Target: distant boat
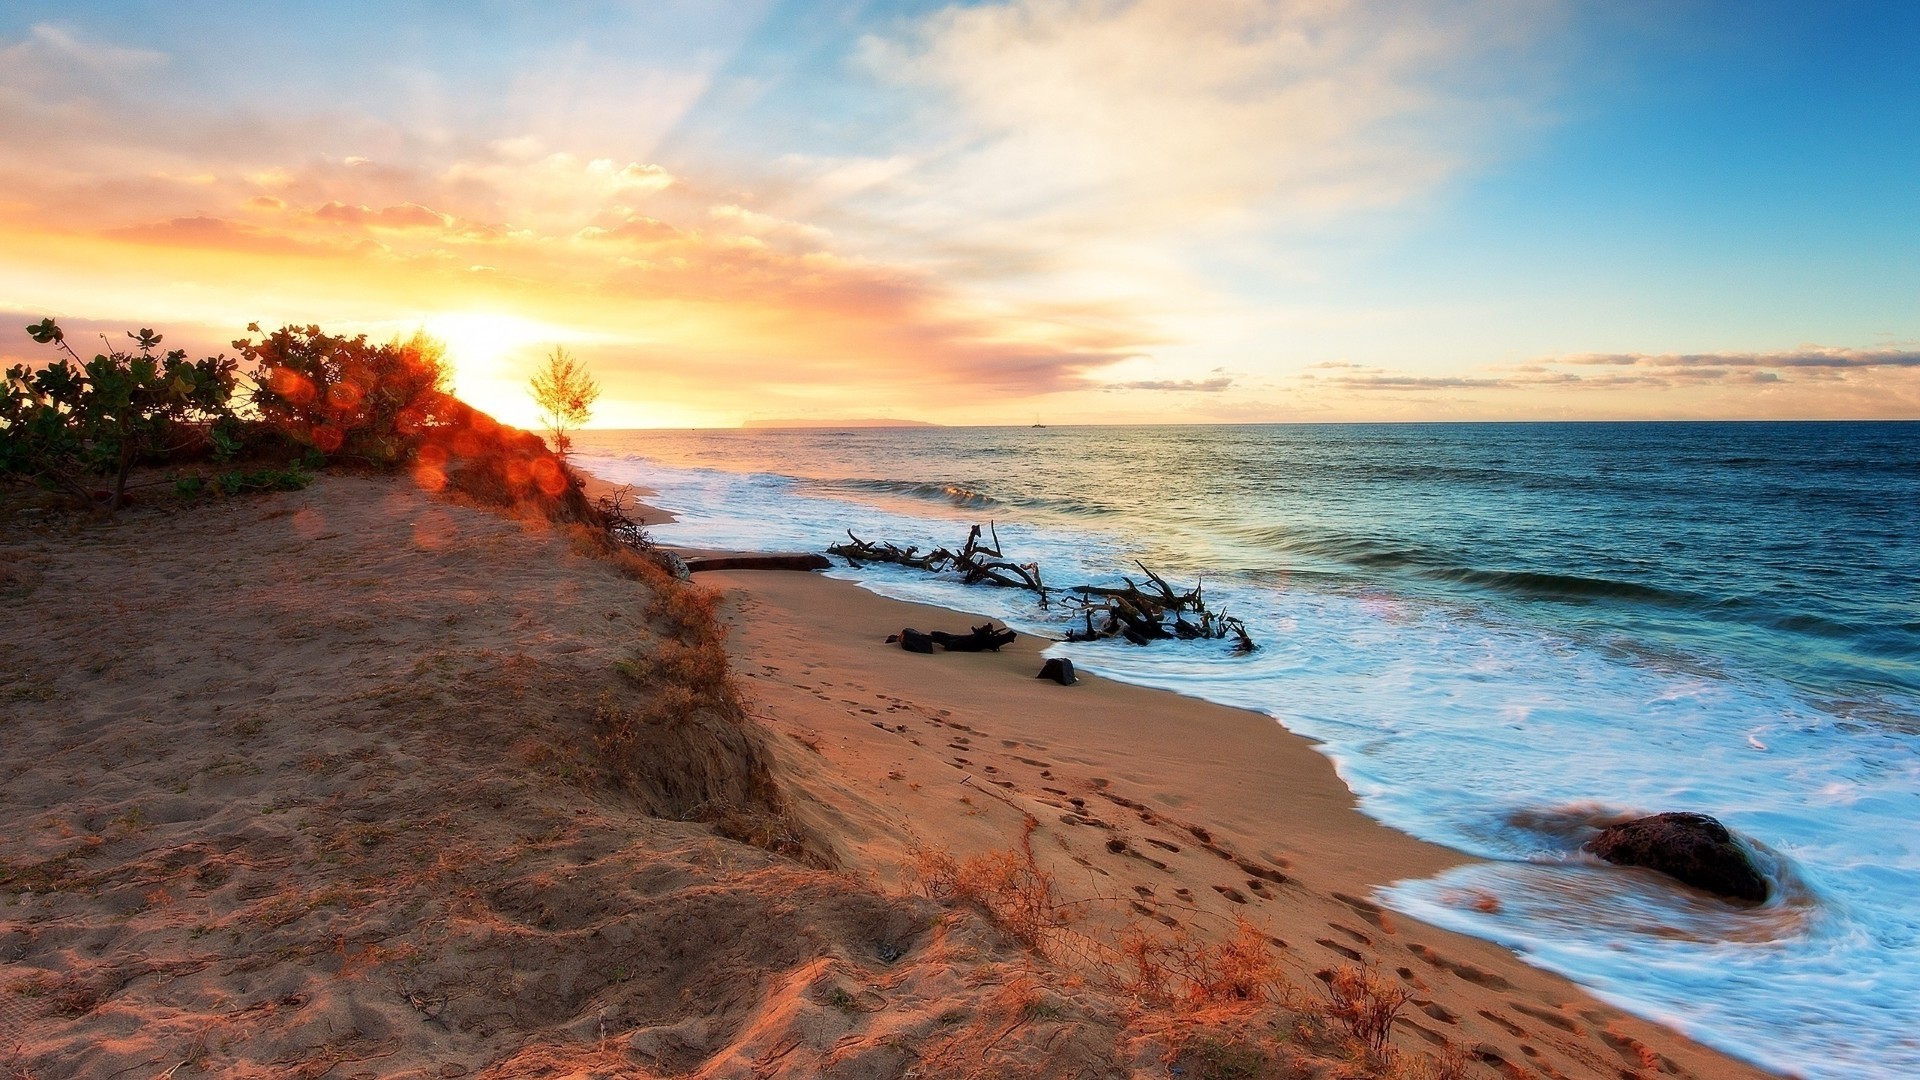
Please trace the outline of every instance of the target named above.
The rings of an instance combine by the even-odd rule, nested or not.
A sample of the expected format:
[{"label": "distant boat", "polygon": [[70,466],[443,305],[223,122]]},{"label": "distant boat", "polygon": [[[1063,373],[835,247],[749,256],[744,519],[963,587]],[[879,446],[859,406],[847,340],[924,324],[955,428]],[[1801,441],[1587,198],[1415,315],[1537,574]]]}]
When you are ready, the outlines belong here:
[{"label": "distant boat", "polygon": [[1047,426],[1045,424],[1037,422],[1030,426],[1033,428],[1044,428]]}]

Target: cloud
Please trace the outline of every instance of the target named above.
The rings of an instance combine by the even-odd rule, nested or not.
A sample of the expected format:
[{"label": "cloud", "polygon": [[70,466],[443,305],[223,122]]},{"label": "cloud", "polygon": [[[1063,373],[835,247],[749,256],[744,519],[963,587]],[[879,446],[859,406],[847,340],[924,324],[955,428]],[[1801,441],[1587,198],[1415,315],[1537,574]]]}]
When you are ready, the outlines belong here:
[{"label": "cloud", "polygon": [[1223,376],[1202,380],[1143,380],[1103,384],[1099,389],[1109,391],[1131,390],[1218,393],[1226,390],[1234,384],[1232,378]]},{"label": "cloud", "polygon": [[[1637,392],[1687,392],[1696,388],[1739,393],[1742,387],[1769,390],[1778,386],[1835,386],[1855,377],[1871,377],[1897,401],[1920,396],[1920,351],[1907,348],[1840,348],[1836,346],[1805,346],[1780,352],[1725,352],[1721,354],[1578,354],[1540,359],[1493,369],[1497,375],[1411,375],[1340,361],[1315,362],[1295,377],[1304,385],[1358,392],[1443,392],[1447,390],[1498,390],[1506,392],[1633,390]],[[1346,375],[1319,375],[1319,371],[1346,371]]]},{"label": "cloud", "polygon": [[1669,375],[1679,375],[1687,370],[1745,368],[1846,370],[1851,369],[1920,367],[1920,349],[1862,349],[1808,345],[1794,350],[1769,353],[1744,352],[1687,354],[1575,354],[1547,362],[1569,365],[1631,367],[1656,370]]},{"label": "cloud", "polygon": [[452,218],[415,203],[406,203],[375,210],[365,206],[346,204],[331,200],[312,212],[315,218],[322,221],[396,229],[443,228],[452,223]]},{"label": "cloud", "polygon": [[[1318,384],[1353,390],[1441,390],[1471,388],[1476,389],[1500,388],[1512,385],[1510,381],[1496,379],[1453,376],[1424,376],[1370,374],[1315,379]],[[1301,376],[1308,379],[1312,376]]]},{"label": "cloud", "polygon": [[1017,0],[942,10],[902,36],[866,40],[863,61],[884,80],[929,94],[912,210],[941,232],[1006,245],[1190,234],[1197,229],[1325,220],[1326,216],[1396,204],[1425,193],[1485,155],[1495,131],[1509,130],[1527,114],[1517,93],[1480,73],[1518,70],[1499,64],[1530,48],[1554,21],[1557,6],[1492,0],[1394,5],[1389,8],[1308,0],[1082,2]]},{"label": "cloud", "polygon": [[0,50],[0,71],[7,72],[6,84],[44,87],[53,84],[72,84],[83,80],[96,84],[103,78],[119,81],[166,64],[169,58],[160,52],[83,39],[73,31],[50,23],[39,23],[32,26],[26,38]]},{"label": "cloud", "polygon": [[177,218],[109,230],[104,235],[141,244],[283,256],[322,257],[341,255],[365,249],[356,246],[307,240],[248,223],[202,215]]}]

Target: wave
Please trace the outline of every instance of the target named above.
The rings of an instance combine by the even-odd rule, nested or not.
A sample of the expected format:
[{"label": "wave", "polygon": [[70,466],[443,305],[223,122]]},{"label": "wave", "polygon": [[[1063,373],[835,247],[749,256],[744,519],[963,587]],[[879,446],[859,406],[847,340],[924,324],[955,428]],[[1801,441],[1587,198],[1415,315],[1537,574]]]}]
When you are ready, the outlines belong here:
[{"label": "wave", "polygon": [[1362,567],[1387,568],[1434,566],[1442,561],[1436,554],[1418,549],[1396,546],[1373,538],[1353,536],[1309,536],[1288,526],[1226,526],[1219,531],[1229,538],[1254,545],[1301,555],[1321,557]]},{"label": "wave", "polygon": [[1489,588],[1536,598],[1575,601],[1618,599],[1679,607],[1699,607],[1707,603],[1706,598],[1677,590],[1613,579],[1533,571],[1499,571],[1451,568],[1426,572],[1428,576],[1440,580]]},{"label": "wave", "polygon": [[1002,506],[1001,501],[976,489],[960,483],[947,483],[876,479],[844,479],[827,481],[814,481],[817,485],[827,490],[889,495],[901,495],[934,501],[942,501],[958,507],[987,509]]}]

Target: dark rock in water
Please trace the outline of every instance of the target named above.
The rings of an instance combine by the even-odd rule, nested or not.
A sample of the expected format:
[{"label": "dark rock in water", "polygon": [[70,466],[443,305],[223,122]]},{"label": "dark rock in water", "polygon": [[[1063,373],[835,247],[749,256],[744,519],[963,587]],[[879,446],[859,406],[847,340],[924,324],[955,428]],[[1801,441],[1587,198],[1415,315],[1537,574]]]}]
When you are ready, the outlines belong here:
[{"label": "dark rock in water", "polygon": [[1767,900],[1770,885],[1726,828],[1711,816],[1693,813],[1663,813],[1610,826],[1583,847],[1609,863],[1638,866],[1660,871],[1696,888],[1724,897],[1754,902]]},{"label": "dark rock in water", "polygon": [[1035,678],[1050,679],[1064,685],[1074,685],[1077,681],[1072,662],[1064,658],[1052,658],[1045,661],[1041,670]]}]

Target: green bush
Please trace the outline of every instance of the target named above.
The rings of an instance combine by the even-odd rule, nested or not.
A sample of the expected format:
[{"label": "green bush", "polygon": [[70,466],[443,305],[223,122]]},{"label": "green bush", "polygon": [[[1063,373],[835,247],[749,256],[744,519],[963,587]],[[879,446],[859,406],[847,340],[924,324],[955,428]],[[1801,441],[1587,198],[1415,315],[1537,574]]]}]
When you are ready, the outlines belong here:
[{"label": "green bush", "polygon": [[95,501],[94,477],[108,477],[105,507],[115,509],[124,501],[127,478],[136,463],[148,455],[166,452],[191,424],[213,424],[230,414],[230,402],[237,386],[237,362],[222,355],[189,362],[183,349],[155,355],[163,336],[148,329],[128,333],[138,351],[131,352],[115,347],[86,361],[66,342],[64,333],[50,317],[26,328],[37,343],[54,345],[68,355],[36,370],[25,365],[10,366],[0,390],[0,472],[25,475],[89,501]]},{"label": "green bush", "polygon": [[220,474],[214,480],[224,494],[231,496],[247,492],[290,491],[303,489],[311,484],[313,476],[296,467],[289,467],[282,469],[262,469],[251,471],[233,471]]}]

